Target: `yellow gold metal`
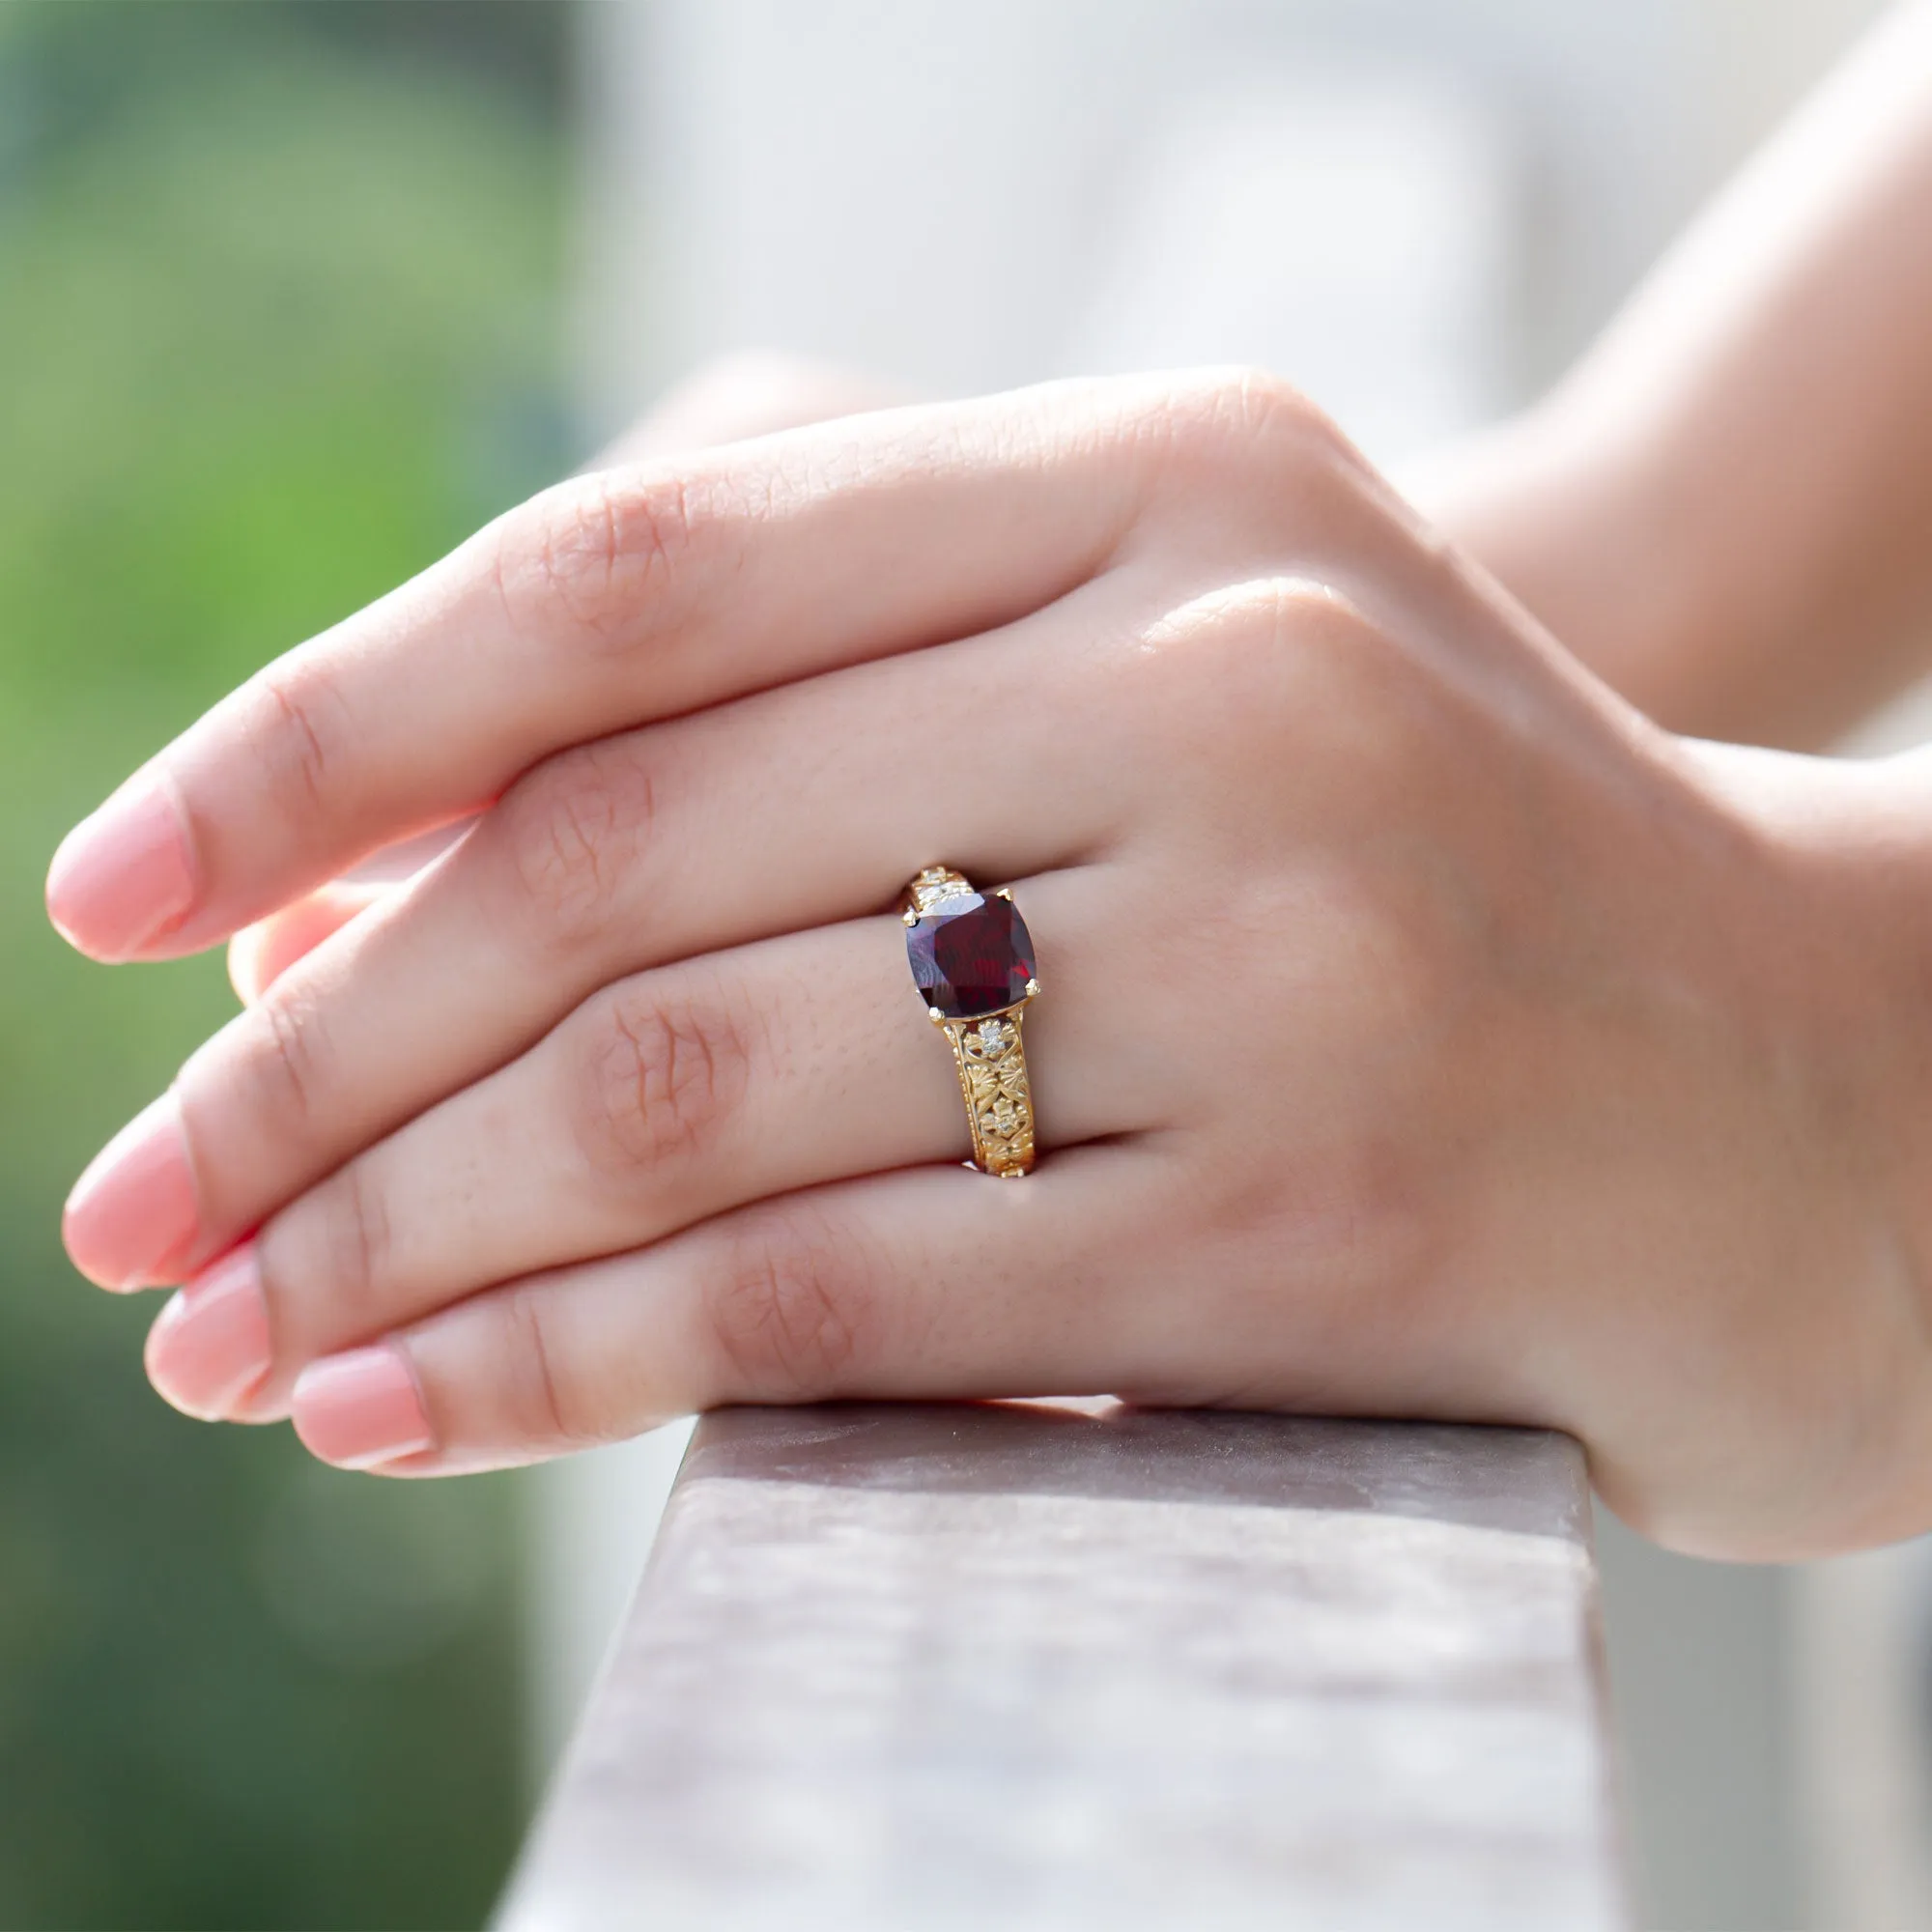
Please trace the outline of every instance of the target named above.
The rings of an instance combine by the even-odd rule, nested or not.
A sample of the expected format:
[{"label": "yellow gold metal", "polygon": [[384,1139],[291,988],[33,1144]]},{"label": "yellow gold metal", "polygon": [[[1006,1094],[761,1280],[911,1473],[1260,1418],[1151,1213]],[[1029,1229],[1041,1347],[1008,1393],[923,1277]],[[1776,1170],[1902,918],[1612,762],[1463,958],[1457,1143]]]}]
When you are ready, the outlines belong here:
[{"label": "yellow gold metal", "polygon": [[924,867],[908,885],[904,894],[904,912],[911,915],[910,923],[940,899],[974,890],[962,873],[942,866]]},{"label": "yellow gold metal", "polygon": [[[1040,990],[1037,979],[1028,980],[1025,998],[999,1011],[967,1019],[952,1019],[933,1007],[927,1016],[944,1029],[952,1051],[973,1142],[973,1167],[999,1178],[1019,1179],[1031,1172],[1036,1160],[1035,1122],[1022,1033],[1025,1005]],[[908,924],[941,899],[975,890],[962,874],[943,867],[928,867],[910,882],[905,894]],[[1002,888],[996,895],[1010,898],[1010,891]]]}]

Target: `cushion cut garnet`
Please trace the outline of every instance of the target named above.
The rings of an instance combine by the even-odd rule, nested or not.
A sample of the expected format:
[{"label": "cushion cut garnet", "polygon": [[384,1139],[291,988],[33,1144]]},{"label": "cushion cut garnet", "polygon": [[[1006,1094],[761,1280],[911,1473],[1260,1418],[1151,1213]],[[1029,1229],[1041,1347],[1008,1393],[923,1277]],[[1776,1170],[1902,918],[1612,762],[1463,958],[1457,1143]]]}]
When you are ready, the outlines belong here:
[{"label": "cushion cut garnet", "polygon": [[975,1018],[1014,1006],[1026,997],[1028,984],[1037,974],[1029,931],[1016,908],[1006,898],[964,892],[934,902],[906,931],[906,946],[913,976],[928,1007],[951,1018]]}]

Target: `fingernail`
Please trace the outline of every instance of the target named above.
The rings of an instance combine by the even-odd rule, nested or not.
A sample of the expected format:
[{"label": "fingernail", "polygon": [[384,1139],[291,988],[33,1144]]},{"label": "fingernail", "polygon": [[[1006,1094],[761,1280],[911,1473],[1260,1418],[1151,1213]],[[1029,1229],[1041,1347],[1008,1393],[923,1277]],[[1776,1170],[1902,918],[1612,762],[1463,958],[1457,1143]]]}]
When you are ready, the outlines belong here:
[{"label": "fingernail", "polygon": [[122,1292],[166,1281],[166,1264],[187,1247],[197,1233],[198,1213],[191,1169],[176,1098],[171,1092],[153,1103],[118,1134],[86,1169],[68,1199],[63,1219],[64,1241],[77,1269],[100,1286]]},{"label": "fingernail", "polygon": [[48,914],[57,930],[75,948],[96,958],[109,961],[128,959],[190,909],[194,896],[194,877],[185,827],[175,800],[156,778],[145,775],[131,780],[65,838],[51,862],[45,895]]},{"label": "fingernail", "polygon": [[435,1440],[412,1369],[398,1350],[387,1345],[360,1349],[319,1361],[304,1369],[295,1384],[292,1401],[294,1427],[302,1443],[320,1460],[344,1468],[368,1468],[433,1447]]},{"label": "fingernail", "polygon": [[272,1361],[268,1312],[252,1243],[224,1257],[171,1297],[150,1331],[145,1351],[146,1371],[156,1391],[180,1410],[203,1420],[223,1420],[267,1374]]}]

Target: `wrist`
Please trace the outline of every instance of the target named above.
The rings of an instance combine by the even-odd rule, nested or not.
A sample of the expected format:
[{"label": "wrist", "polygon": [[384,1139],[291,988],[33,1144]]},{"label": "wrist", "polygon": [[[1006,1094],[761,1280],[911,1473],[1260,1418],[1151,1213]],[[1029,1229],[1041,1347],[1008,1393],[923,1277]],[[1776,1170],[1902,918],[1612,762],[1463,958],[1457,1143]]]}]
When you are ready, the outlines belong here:
[{"label": "wrist", "polygon": [[1734,694],[1720,637],[1724,601],[1693,517],[1673,506],[1659,464],[1629,426],[1560,391],[1532,410],[1415,467],[1406,481],[1417,505],[1522,604],[1563,645],[1620,695],[1669,729],[1723,737]]},{"label": "wrist", "polygon": [[1801,1282],[1813,1302],[1815,1357],[1785,1363],[1794,1404],[1832,1415],[1844,1464],[1833,1480],[1851,1517],[1844,1540],[1862,1543],[1919,1533],[1932,1516],[1932,756],[1849,762],[1686,740],[1680,748],[1750,858],[1739,867],[1731,940],[1747,956],[1760,1051],[1789,1129],[1785,1186],[1804,1199],[1811,1225],[1839,1229],[1836,1264]]}]

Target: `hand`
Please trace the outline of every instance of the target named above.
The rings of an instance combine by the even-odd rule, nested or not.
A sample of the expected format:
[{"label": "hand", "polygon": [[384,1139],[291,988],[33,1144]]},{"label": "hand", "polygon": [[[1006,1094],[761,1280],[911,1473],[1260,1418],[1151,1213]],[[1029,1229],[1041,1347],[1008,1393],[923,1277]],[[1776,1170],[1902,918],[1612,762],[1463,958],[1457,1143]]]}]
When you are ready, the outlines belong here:
[{"label": "hand", "polygon": [[[693,451],[906,403],[915,399],[887,383],[838,365],[771,352],[748,351],[715,358],[663,393],[649,412],[606,448],[595,468],[603,469]],[[251,1004],[291,965],[438,854],[469,826],[463,819],[389,850],[352,879],[338,880],[240,930],[229,942],[229,978],[244,1004]]]},{"label": "hand", "polygon": [[[70,1251],[106,1286],[189,1280],[155,1328],[150,1372],[191,1413],[295,1422],[327,1459],[412,1474],[544,1457],[719,1402],[1107,1391],[1145,1401],[1544,1422],[1577,1432],[1611,1505],[1680,1548],[1786,1554],[1905,1533],[1932,1520],[1924,1449],[1917,934],[1902,929],[1894,778],[1681,743],[1645,724],[1435,541],[1305,403],[1264,378],[1064,385],[964,405],[899,411],[578,479],[514,512],[416,582],[267,670],[164,753],[63,850],[49,894],[62,929],[97,954],[152,957],[210,944],[333,878],[375,845],[479,811],[466,838],[285,971],[85,1177],[69,1210]],[[1045,982],[1027,1026],[1045,1158],[1018,1184],[960,1171],[968,1136],[950,1060],[906,980],[895,890],[932,861],[1015,886]]]}]

